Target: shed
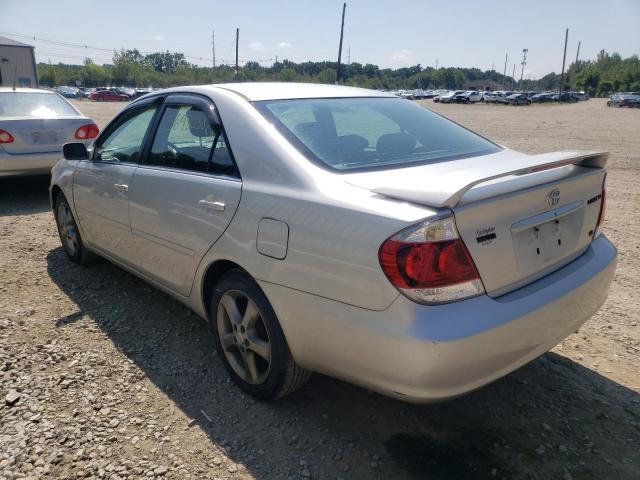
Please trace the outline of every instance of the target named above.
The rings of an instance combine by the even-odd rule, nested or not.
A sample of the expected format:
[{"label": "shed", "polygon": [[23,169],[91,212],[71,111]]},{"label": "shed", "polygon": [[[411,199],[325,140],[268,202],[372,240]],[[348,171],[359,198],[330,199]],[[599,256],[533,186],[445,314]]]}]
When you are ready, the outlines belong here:
[{"label": "shed", "polygon": [[35,61],[34,47],[5,37],[0,37],[0,86],[11,87],[15,85],[17,87],[30,87],[34,88],[38,87],[37,71]]}]

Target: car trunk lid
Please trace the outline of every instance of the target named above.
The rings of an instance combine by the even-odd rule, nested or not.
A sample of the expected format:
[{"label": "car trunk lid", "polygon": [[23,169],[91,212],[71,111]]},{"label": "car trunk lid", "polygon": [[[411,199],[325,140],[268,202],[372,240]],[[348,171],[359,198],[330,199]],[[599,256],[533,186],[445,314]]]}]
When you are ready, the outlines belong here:
[{"label": "car trunk lid", "polygon": [[558,152],[532,156],[506,150],[496,154],[466,159],[381,172],[360,173],[348,175],[347,182],[380,194],[429,206],[450,209],[454,214],[459,232],[476,264],[487,293],[492,296],[499,296],[545,275],[571,261],[584,251],[594,236],[600,208],[607,154],[600,152]]},{"label": "car trunk lid", "polygon": [[80,126],[93,122],[85,117],[73,116],[75,117],[51,118],[3,118],[0,122],[0,128],[10,133],[15,138],[13,142],[0,145],[7,152],[13,154],[25,154],[61,151],[63,143],[78,141],[73,135]]}]

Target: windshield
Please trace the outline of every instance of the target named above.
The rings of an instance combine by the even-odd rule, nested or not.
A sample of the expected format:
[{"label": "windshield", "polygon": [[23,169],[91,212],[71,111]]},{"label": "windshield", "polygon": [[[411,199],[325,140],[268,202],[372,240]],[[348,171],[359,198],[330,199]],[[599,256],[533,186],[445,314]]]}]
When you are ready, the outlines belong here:
[{"label": "windshield", "polygon": [[450,160],[499,152],[500,147],[451,121],[407,100],[395,98],[328,98],[324,99],[275,100],[254,102],[255,106],[304,154],[312,160],[336,170],[346,171],[387,168],[391,166],[409,166],[422,163],[434,163]]},{"label": "windshield", "polygon": [[0,117],[9,117],[22,116],[42,118],[50,118],[66,116],[79,116],[78,112],[65,100],[56,94],[41,92],[0,92]]}]

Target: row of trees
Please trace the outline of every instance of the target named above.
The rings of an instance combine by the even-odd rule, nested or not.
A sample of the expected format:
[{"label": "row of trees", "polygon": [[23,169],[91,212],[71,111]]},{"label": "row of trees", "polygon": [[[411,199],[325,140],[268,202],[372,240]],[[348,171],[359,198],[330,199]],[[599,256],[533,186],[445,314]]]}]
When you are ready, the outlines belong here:
[{"label": "row of trees", "polygon": [[[216,83],[234,81],[271,81],[275,80],[301,82],[332,83],[336,81],[336,62],[309,62],[296,63],[286,60],[267,67],[255,62],[248,62],[241,66],[236,75],[235,66],[223,65],[214,68],[197,66],[189,63],[182,53],[161,52],[143,55],[137,50],[122,50],[114,53],[112,65],[98,65],[88,58],[83,65],[38,64],[39,79],[42,86],[73,85],[79,80],[83,86],[103,86],[107,85],[149,87],[165,87],[178,85]],[[558,90],[561,76],[553,72],[537,80],[526,80],[520,83],[495,71],[484,71],[474,68],[424,68],[420,65],[395,69],[380,69],[377,65],[354,63],[342,66],[340,83],[376,89],[463,88],[467,82],[477,80],[489,80],[509,88],[513,86],[525,90]],[[594,61],[579,61],[569,65],[565,83],[568,89],[584,90],[592,96],[603,96],[615,91],[640,91],[640,61],[637,54],[623,60],[618,53],[610,54],[602,50]]]}]

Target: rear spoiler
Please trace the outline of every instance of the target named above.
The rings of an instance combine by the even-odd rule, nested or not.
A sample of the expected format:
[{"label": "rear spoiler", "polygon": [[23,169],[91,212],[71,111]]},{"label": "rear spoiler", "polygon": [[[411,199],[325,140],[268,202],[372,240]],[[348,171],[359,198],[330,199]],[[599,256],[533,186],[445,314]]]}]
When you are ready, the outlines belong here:
[{"label": "rear spoiler", "polygon": [[388,171],[354,174],[346,181],[352,185],[364,188],[383,195],[435,207],[452,208],[458,204],[466,192],[477,185],[498,178],[515,175],[523,175],[570,165],[575,165],[593,168],[604,168],[608,158],[608,152],[594,152],[564,151],[533,155],[524,155],[510,150],[506,150],[497,154],[484,157],[478,157],[417,167]]}]

